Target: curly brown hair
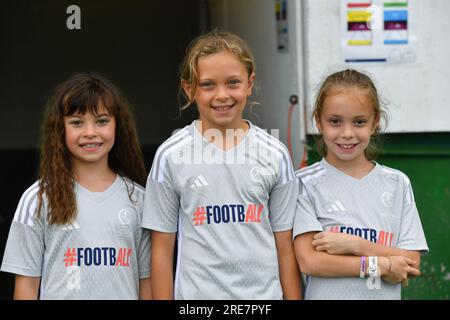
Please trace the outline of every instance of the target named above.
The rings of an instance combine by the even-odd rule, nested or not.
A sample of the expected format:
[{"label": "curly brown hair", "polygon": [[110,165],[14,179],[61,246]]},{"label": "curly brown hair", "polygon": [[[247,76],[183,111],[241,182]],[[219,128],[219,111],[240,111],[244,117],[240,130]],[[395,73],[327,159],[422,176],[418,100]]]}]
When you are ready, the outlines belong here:
[{"label": "curly brown hair", "polygon": [[135,125],[131,112],[131,106],[118,87],[99,74],[80,73],[72,76],[67,80],[57,86],[53,94],[47,103],[41,131],[38,206],[37,216],[39,217],[42,207],[44,194],[48,201],[48,223],[65,224],[74,221],[77,213],[76,196],[74,191],[75,181],[71,166],[71,155],[65,143],[64,117],[77,113],[84,114],[88,112],[97,116],[100,102],[105,106],[109,114],[116,119],[115,142],[108,155],[108,165],[115,173],[132,181],[132,189],[127,191],[132,202],[131,196],[134,191],[134,182],[145,186],[147,173],[146,171]]}]

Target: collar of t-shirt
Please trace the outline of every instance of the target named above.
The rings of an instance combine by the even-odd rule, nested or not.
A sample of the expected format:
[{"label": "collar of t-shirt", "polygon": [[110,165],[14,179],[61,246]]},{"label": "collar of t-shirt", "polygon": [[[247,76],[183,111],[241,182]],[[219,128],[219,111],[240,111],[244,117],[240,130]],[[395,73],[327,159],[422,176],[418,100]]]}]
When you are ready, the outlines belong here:
[{"label": "collar of t-shirt", "polygon": [[95,202],[99,203],[104,201],[114,194],[120,187],[121,181],[120,175],[116,175],[116,178],[112,184],[105,190],[101,192],[93,192],[84,187],[78,183],[76,181],[75,186],[75,192],[88,198]]},{"label": "collar of t-shirt", "polygon": [[236,145],[234,147],[227,150],[224,150],[213,143],[212,143],[205,138],[197,127],[197,124],[199,120],[194,120],[190,126],[190,130],[195,142],[196,138],[203,142],[203,146],[211,146],[218,151],[225,153],[233,152],[241,148],[241,146],[245,145],[250,137],[254,134],[254,130],[255,130],[254,126],[249,120],[245,119],[242,119],[249,125],[249,129],[246,134],[244,138]]},{"label": "collar of t-shirt", "polygon": [[332,173],[335,177],[344,182],[350,183],[353,184],[361,184],[366,183],[372,180],[376,177],[378,173],[381,169],[381,165],[374,161],[371,162],[376,165],[375,166],[370,172],[363,177],[359,179],[351,176],[338,169],[329,163],[323,158],[320,162],[321,166]]}]

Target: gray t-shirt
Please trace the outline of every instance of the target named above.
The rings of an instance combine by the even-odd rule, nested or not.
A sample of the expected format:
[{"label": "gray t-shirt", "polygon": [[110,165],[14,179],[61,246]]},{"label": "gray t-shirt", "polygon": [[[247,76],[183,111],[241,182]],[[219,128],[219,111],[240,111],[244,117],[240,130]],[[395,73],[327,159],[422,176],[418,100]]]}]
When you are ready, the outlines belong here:
[{"label": "gray t-shirt", "polygon": [[144,206],[143,227],[166,233],[178,233],[178,253],[174,289],[175,299],[282,299],[274,232],[292,230],[295,210],[295,200],[298,188],[289,155],[284,145],[261,129],[249,123],[250,129],[243,140],[233,149],[225,151],[208,142],[197,129],[194,123],[182,129],[159,147],[154,159],[151,172],[148,178]]},{"label": "gray t-shirt", "polygon": [[[320,162],[296,172],[299,182],[299,193],[295,218],[293,236],[313,231],[327,231],[346,233],[359,236],[376,243],[408,250],[428,251],[427,245],[409,179],[404,173],[376,163],[371,172],[361,179],[354,178],[333,167],[323,158]],[[353,278],[327,278],[308,276],[305,299],[401,299],[401,284],[393,285],[381,281],[379,288],[370,289],[367,285],[367,279]]]},{"label": "gray t-shirt", "polygon": [[78,215],[73,223],[65,225],[48,224],[47,219],[48,205],[45,195],[40,217],[36,218],[35,214],[38,202],[38,182],[34,183],[22,196],[12,222],[1,267],[1,271],[34,277],[41,277],[40,299],[139,299],[139,279],[148,278],[150,263],[150,240],[148,231],[141,228],[144,188],[135,183],[132,198],[135,203],[131,202],[128,195],[133,189],[132,182],[117,175],[115,182],[103,192],[91,192],[80,185],[76,183],[75,187]]}]

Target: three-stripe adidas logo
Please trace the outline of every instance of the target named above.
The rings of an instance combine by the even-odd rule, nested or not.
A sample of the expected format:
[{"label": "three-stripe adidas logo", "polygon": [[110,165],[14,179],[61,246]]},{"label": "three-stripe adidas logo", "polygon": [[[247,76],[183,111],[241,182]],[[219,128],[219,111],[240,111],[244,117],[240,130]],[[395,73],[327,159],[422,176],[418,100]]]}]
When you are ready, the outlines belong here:
[{"label": "three-stripe adidas logo", "polygon": [[327,212],[335,212],[346,211],[345,207],[343,206],[339,200],[336,200],[335,202],[331,204],[329,208],[328,207]]},{"label": "three-stripe adidas logo", "polygon": [[194,181],[194,183],[190,185],[190,188],[193,189],[200,187],[208,186],[209,185],[205,178],[201,175],[199,175]]},{"label": "three-stripe adidas logo", "polygon": [[80,227],[77,223],[76,221],[70,224],[68,224],[63,227],[62,226],[62,230],[66,231],[69,230],[73,230],[80,229]]}]

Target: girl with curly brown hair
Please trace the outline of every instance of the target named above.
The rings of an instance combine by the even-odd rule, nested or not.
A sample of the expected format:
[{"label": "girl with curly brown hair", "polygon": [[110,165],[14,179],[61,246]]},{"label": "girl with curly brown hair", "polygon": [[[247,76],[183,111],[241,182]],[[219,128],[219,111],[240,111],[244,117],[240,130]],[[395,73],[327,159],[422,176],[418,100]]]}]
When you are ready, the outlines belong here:
[{"label": "girl with curly brown hair", "polygon": [[76,74],[59,85],[48,102],[42,127],[42,135],[39,180],[26,190],[19,203],[12,223],[2,265],[0,270],[16,274],[14,299],[111,299],[130,299],[147,298],[151,296],[149,271],[150,245],[149,233],[141,228],[144,188],[146,172],[134,122],[131,115],[129,103],[118,88],[105,78],[96,74]]}]

